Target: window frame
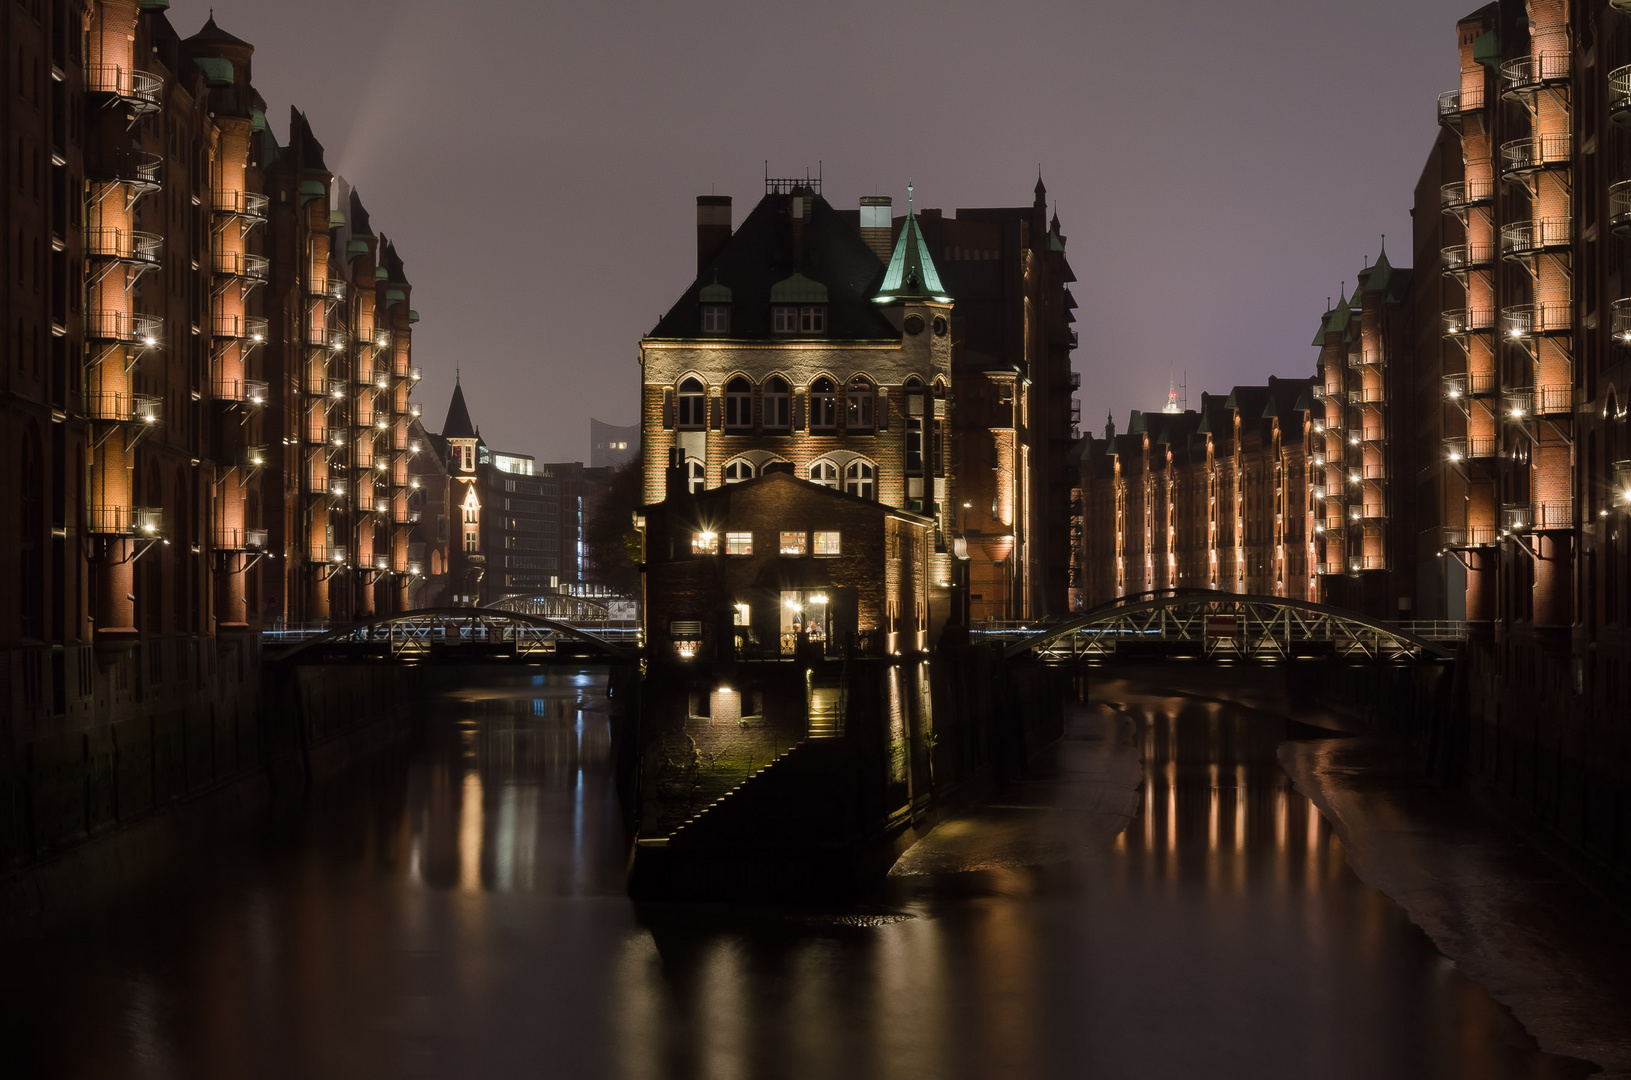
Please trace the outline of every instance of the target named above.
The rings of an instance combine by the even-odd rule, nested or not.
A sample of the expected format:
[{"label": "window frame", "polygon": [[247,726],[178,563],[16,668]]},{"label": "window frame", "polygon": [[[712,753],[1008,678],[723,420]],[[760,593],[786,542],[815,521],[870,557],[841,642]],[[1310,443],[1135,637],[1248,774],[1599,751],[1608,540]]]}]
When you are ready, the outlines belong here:
[{"label": "window frame", "polygon": [[690,376],[681,381],[676,388],[676,428],[682,430],[705,430],[707,419],[707,386],[694,376]]},{"label": "window frame", "polygon": [[691,553],[693,556],[706,555],[716,555],[720,553],[719,535],[710,530],[692,531]]},{"label": "window frame", "polygon": [[779,376],[773,376],[765,381],[761,390],[763,426],[766,430],[779,431],[791,430],[793,391],[790,383]]},{"label": "window frame", "polygon": [[727,381],[724,390],[724,407],[723,428],[728,431],[744,431],[752,428],[752,405],[753,385],[745,376],[737,375]]},{"label": "window frame", "polygon": [[[877,501],[877,467],[867,459],[855,458],[845,466],[843,477],[843,489],[846,493],[871,501]],[[859,470],[865,470],[865,475],[851,475]],[[862,487],[861,491],[853,490],[854,487]]]},{"label": "window frame", "polygon": [[699,458],[689,456],[685,458],[686,468],[686,478],[687,490],[692,494],[697,494],[707,490],[706,471],[705,463]]},{"label": "window frame", "polygon": [[857,376],[850,381],[845,392],[845,421],[846,431],[861,433],[870,433],[875,430],[875,419],[877,394],[875,386],[863,376]]},{"label": "window frame", "polygon": [[753,555],[752,545],[753,533],[749,531],[739,531],[727,531],[724,535],[724,555],[736,557],[744,557]]},{"label": "window frame", "polygon": [[[810,548],[811,554],[817,557],[827,558],[840,557],[842,552],[841,530],[818,530],[811,533]],[[822,550],[826,545],[830,545],[830,550]]]},{"label": "window frame", "polygon": [[[835,490],[842,490],[842,484],[843,474],[835,462],[827,458],[820,458],[810,464],[806,471],[806,479],[815,484]],[[830,475],[816,476],[818,470],[824,471],[831,470]]]},{"label": "window frame", "polygon": [[805,557],[809,552],[809,533],[804,530],[780,530],[778,548],[779,554],[784,557]]},{"label": "window frame", "polygon": [[837,408],[838,388],[834,380],[826,376],[822,376],[811,382],[808,393],[809,407],[809,430],[836,431],[838,424],[838,412]]},{"label": "window frame", "polygon": [[[726,485],[744,482],[753,479],[757,476],[758,471],[751,461],[744,458],[736,458],[726,463],[722,471],[722,482]],[[732,476],[733,470],[747,473],[744,475]]]},{"label": "window frame", "polygon": [[721,304],[709,303],[702,305],[701,326],[703,334],[728,334],[730,330],[730,304]]}]

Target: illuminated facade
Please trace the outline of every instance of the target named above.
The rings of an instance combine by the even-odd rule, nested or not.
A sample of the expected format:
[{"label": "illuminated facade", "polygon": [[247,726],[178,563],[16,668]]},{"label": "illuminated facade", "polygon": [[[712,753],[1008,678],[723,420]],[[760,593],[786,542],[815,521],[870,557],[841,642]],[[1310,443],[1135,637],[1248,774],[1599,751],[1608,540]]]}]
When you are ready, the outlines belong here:
[{"label": "illuminated facade", "polygon": [[0,429],[15,466],[0,484],[7,520],[0,532],[0,565],[12,578],[0,592],[0,681],[12,698],[0,708],[42,738],[32,752],[49,761],[64,730],[75,758],[110,753],[113,725],[145,715],[212,727],[196,738],[225,740],[255,681],[259,629],[270,620],[348,619],[405,606],[413,571],[408,552],[411,360],[408,286],[395,250],[373,232],[357,195],[322,166],[321,151],[298,115],[287,148],[273,137],[251,78],[252,46],[210,22],[185,39],[170,23],[164,0],[34,0],[5,5],[3,192],[0,204],[8,272],[0,280],[5,395],[0,395]]},{"label": "illuminated facade", "polygon": [[696,491],[737,483],[775,470],[929,518],[935,523],[932,580],[940,619],[1022,617],[1066,608],[1070,571],[1069,453],[1074,427],[1070,275],[1057,222],[1048,223],[1040,182],[1035,206],[1018,210],[960,210],[954,219],[929,210],[894,219],[890,197],[866,196],[856,211],[838,211],[821,197],[819,179],[767,180],[766,194],[739,229],[733,230],[729,196],[698,197],[698,278],[642,343],[642,462],[647,499],[660,500],[671,459]]}]

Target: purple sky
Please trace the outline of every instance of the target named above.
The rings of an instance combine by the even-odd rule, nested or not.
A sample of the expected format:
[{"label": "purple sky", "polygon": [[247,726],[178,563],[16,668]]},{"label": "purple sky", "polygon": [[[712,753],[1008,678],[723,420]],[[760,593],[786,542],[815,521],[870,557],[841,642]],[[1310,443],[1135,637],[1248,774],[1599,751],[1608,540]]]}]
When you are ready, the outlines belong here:
[{"label": "purple sky", "polygon": [[[924,206],[1029,205],[1038,162],[1059,210],[1075,272],[1084,420],[1163,404],[1170,371],[1188,374],[1189,393],[1312,371],[1315,322],[1343,279],[1349,286],[1385,231],[1395,266],[1408,263],[1410,195],[1435,133],[1434,95],[1456,84],[1454,20],[1479,6],[1474,0],[1235,0],[1065,0],[1058,2],[572,4],[526,0],[278,0],[215,0],[219,25],[257,45],[255,77],[281,139],[291,102],[308,112],[331,166],[348,177],[406,261],[421,319],[414,338],[427,421],[439,425],[459,364],[472,414],[490,445],[555,461],[586,458],[588,416],[625,424],[635,421],[638,342],[694,276],[694,195],[733,194],[738,224],[762,193],[762,174],[797,175],[824,162],[826,198],[841,208],[876,190],[903,203],[909,175]],[[203,0],[174,0],[170,17],[186,35],[208,14]]]}]

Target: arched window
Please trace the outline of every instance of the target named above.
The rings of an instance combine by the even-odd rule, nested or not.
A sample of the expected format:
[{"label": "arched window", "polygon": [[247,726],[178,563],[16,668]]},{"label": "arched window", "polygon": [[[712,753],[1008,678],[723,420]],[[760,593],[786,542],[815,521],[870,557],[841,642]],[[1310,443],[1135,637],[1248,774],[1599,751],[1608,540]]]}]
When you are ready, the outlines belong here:
[{"label": "arched window", "polygon": [[811,482],[834,489],[838,489],[838,470],[835,464],[831,461],[823,459],[812,463],[809,468],[808,475]]},{"label": "arched window", "polygon": [[724,481],[727,485],[753,479],[755,475],[755,466],[746,459],[736,459],[726,464],[723,471]]},{"label": "arched window", "polygon": [[871,463],[858,459],[851,462],[845,469],[845,489],[847,493],[869,500],[876,500],[876,469]]},{"label": "arched window", "polygon": [[691,457],[686,459],[686,473],[688,490],[693,494],[700,493],[706,490],[706,471],[703,462],[699,459]]},{"label": "arched window", "polygon": [[835,429],[837,424],[836,403],[837,393],[836,386],[831,378],[821,377],[812,384],[810,392],[810,426],[812,430]]},{"label": "arched window", "polygon": [[869,433],[874,425],[874,412],[875,392],[871,383],[865,377],[857,376],[850,382],[847,393],[846,418],[846,429],[850,432]]},{"label": "arched window", "polygon": [[729,380],[725,387],[724,405],[725,409],[724,426],[728,429],[745,429],[751,427],[752,417],[752,387],[750,382],[742,376],[736,376]]},{"label": "arched window", "polygon": [[790,387],[786,380],[778,376],[773,376],[765,382],[763,390],[763,425],[768,430],[786,431],[790,424]]},{"label": "arched window", "polygon": [[685,380],[680,384],[678,392],[678,427],[684,429],[703,429],[706,424],[706,398],[705,389],[701,381],[693,377]]}]

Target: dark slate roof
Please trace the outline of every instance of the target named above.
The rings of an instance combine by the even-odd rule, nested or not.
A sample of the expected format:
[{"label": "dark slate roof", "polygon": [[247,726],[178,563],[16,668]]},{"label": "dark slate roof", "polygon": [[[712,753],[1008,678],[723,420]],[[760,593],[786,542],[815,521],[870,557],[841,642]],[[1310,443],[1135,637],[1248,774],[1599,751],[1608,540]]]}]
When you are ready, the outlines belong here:
[{"label": "dark slate roof", "polygon": [[215,21],[212,13],[199,32],[186,39],[189,45],[207,44],[212,45],[221,45],[253,49],[251,44],[219,28]]},{"label": "dark slate roof", "polygon": [[812,498],[837,501],[865,507],[881,514],[904,518],[927,525],[933,524],[934,519],[917,513],[814,483],[790,472],[777,471],[762,473],[753,479],[734,484],[728,484],[691,495],[682,496],[674,500],[665,499],[657,503],[647,504],[647,509],[673,501],[679,507],[688,499],[697,507],[717,507],[720,503],[728,504],[733,495],[743,493],[762,485],[793,485],[802,494]]},{"label": "dark slate roof", "polygon": [[352,235],[359,237],[370,237],[374,235],[371,229],[369,215],[354,188],[350,193],[349,206],[350,227]]},{"label": "dark slate roof", "polygon": [[470,417],[460,383],[456,377],[456,383],[450,402],[449,409],[440,434],[443,439],[475,439],[479,437]]},{"label": "dark slate roof", "polygon": [[724,244],[716,256],[652,330],[651,338],[686,339],[701,337],[700,290],[716,282],[732,292],[730,339],[772,338],[770,296],[772,288],[797,273],[828,288],[827,337],[833,339],[899,339],[900,335],[872,300],[886,268],[852,225],[820,196],[813,196],[809,219],[803,226],[803,260],[796,262],[790,195],[766,195]]},{"label": "dark slate roof", "polygon": [[388,281],[398,284],[407,284],[404,265],[395,247],[394,243],[382,237],[381,246],[380,265],[386,269]]},{"label": "dark slate roof", "polygon": [[300,157],[303,168],[314,171],[327,171],[322,144],[315,138],[305,114],[292,108],[291,131],[291,147],[298,143],[300,150]]}]

